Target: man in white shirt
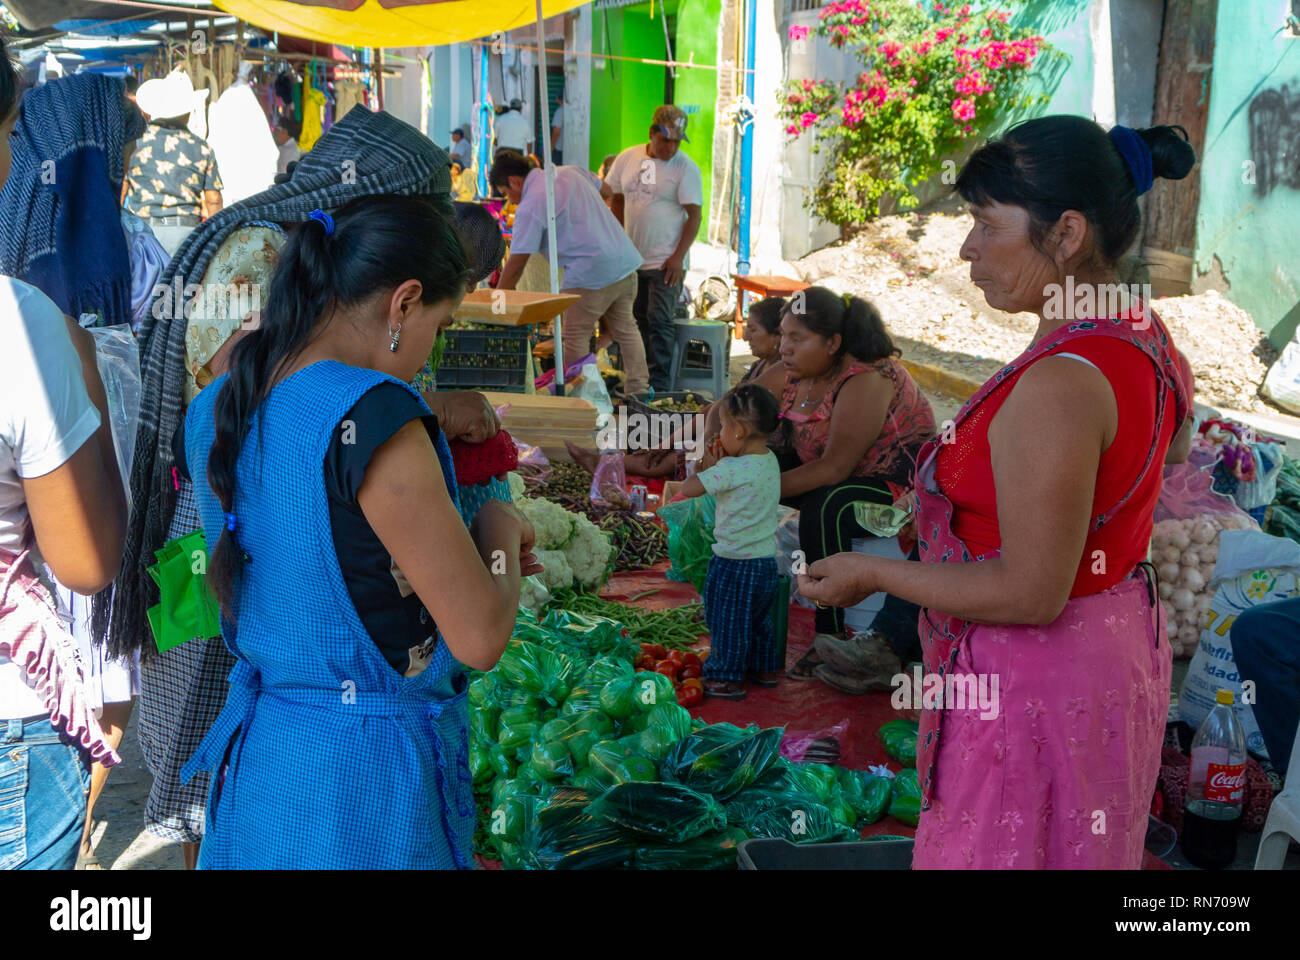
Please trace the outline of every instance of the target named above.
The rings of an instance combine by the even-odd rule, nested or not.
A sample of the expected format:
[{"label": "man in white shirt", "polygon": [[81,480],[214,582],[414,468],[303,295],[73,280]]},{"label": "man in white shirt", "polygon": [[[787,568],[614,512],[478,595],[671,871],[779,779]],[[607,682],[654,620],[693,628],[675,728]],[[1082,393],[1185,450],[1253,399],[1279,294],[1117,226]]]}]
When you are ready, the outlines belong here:
[{"label": "man in white shirt", "polygon": [[296,129],[299,125],[290,118],[282,116],[278,119],[272,134],[278,148],[277,173],[288,173],[288,165],[299,160],[301,156],[301,152],[297,144],[298,134]]},{"label": "man in white shirt", "polygon": [[564,119],[564,97],[560,93],[557,97],[557,106],[551,118],[551,130],[552,162],[558,165],[562,163],[562,142]]},{"label": "man in white shirt", "polygon": [[495,121],[496,151],[512,150],[524,155],[530,154],[533,140],[531,125],[522,115],[522,100],[512,99],[507,111],[498,116]]},{"label": "man in white shirt", "polygon": [[[610,333],[619,346],[629,394],[646,389],[648,378],[643,341],[632,312],[637,286],[636,273],[642,257],[603,201],[604,189],[595,175],[581,168],[560,165],[555,168],[555,217],[558,266],[564,269],[563,292],[577,294],[580,298],[563,315],[563,345],[565,366],[591,352],[591,341],[597,321],[603,318]],[[498,289],[514,289],[530,255],[548,250],[546,239],[547,217],[545,172],[516,152],[503,152],[495,158],[488,181],[516,204],[510,255],[502,271]]]},{"label": "man in white shirt", "polygon": [[473,167],[473,159],[471,146],[465,136],[462,128],[457,128],[451,132],[452,145],[449,153],[452,160],[459,163],[464,170]]},{"label": "man in white shirt", "polygon": [[678,148],[686,136],[687,116],[676,106],[662,105],[654,111],[649,142],[627,148],[618,155],[603,181],[612,194],[611,209],[642,255],[634,314],[645,339],[651,385],[659,391],[668,390],[673,350],[676,337],[674,319],[682,288],[687,254],[700,226],[703,196],[701,172],[695,162]]}]

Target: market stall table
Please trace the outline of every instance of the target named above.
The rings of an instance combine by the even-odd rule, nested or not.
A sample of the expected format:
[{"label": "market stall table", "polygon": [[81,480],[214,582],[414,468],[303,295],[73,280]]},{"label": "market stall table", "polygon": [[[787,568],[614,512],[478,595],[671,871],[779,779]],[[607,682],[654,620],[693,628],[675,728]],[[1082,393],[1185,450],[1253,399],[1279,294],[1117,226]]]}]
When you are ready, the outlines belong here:
[{"label": "market stall table", "polygon": [[792,278],[773,275],[749,274],[732,274],[732,279],[737,291],[737,299],[733,330],[735,339],[743,339],[744,326],[743,315],[744,297],[746,293],[753,293],[762,298],[773,297],[788,297],[799,290],[806,289],[810,284]]}]

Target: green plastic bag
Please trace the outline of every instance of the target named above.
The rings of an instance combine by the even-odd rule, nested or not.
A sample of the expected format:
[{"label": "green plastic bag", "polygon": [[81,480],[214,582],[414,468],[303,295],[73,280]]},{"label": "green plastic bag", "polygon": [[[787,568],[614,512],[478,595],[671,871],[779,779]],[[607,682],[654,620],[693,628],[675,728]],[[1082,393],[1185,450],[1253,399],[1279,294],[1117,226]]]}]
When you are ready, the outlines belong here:
[{"label": "green plastic bag", "polygon": [[658,780],[658,773],[655,762],[643,754],[639,734],[613,740],[602,741],[593,745],[588,756],[588,765],[593,775],[606,786],[635,781],[649,782]]},{"label": "green plastic bag", "polygon": [[858,831],[854,828],[836,820],[829,808],[804,796],[790,799],[766,810],[737,825],[754,837],[784,839],[797,844],[852,841],[858,839]]},{"label": "green plastic bag", "polygon": [[496,773],[491,764],[488,748],[471,745],[468,751],[468,761],[471,778],[474,786],[483,786],[494,778]]},{"label": "green plastic bag", "polygon": [[600,656],[591,661],[581,680],[581,686],[601,688],[611,680],[620,677],[631,677],[634,671],[630,662],[610,656]]},{"label": "green plastic bag", "polygon": [[829,800],[837,785],[836,769],[830,765],[812,763],[806,764],[793,762],[785,758],[778,758],[771,766],[758,784],[778,791],[783,790],[793,794],[806,794],[814,797],[820,802],[824,803]]},{"label": "green plastic bag", "polygon": [[889,809],[889,815],[911,826],[917,826],[919,820],[921,792],[916,769],[904,769],[895,776],[892,786],[892,797]]},{"label": "green plastic bag", "polygon": [[708,833],[686,842],[663,844],[644,844],[636,849],[634,863],[635,869],[652,870],[712,870],[737,869],[738,845],[749,837],[744,831],[734,827],[728,827],[723,830]]},{"label": "green plastic bag", "polygon": [[664,778],[725,799],[754,784],[778,758],[783,728],[760,729],[753,726],[742,729],[726,722],[706,727],[680,740],[664,760],[662,770]]},{"label": "green plastic bag", "polygon": [[499,725],[498,742],[507,755],[525,762],[519,755],[521,749],[531,745],[536,737],[542,725],[539,721],[534,720],[517,723],[508,723],[503,719]]},{"label": "green plastic bag", "polygon": [[916,722],[902,719],[898,719],[885,724],[876,732],[888,755],[904,766],[915,767],[918,726]]},{"label": "green plastic bag", "polygon": [[577,769],[586,768],[591,747],[602,740],[610,739],[614,733],[614,722],[598,709],[567,715],[571,723],[563,735],[563,740],[572,758]]},{"label": "green plastic bag", "polygon": [[601,685],[591,686],[584,683],[572,688],[560,711],[561,715],[577,714],[592,711],[601,711],[601,693],[603,688]]},{"label": "green plastic bag", "polygon": [[146,611],[158,650],[163,652],[195,637],[207,639],[221,636],[219,603],[207,584],[206,575],[208,557],[203,530],[198,530],[169,542],[155,552],[156,562],[146,569],[160,590],[160,602]]},{"label": "green plastic bag", "polygon": [[552,706],[559,706],[568,695],[576,680],[579,670],[578,664],[565,654],[529,642],[511,639],[495,668],[512,685],[542,699]]},{"label": "green plastic bag", "polygon": [[521,840],[524,856],[533,867],[539,869],[613,869],[630,867],[635,853],[635,845],[626,838],[618,828],[603,819],[591,815],[585,810],[596,797],[589,790],[562,786],[548,800],[535,808],[531,824]]},{"label": "green plastic bag", "polygon": [[884,817],[892,798],[892,781],[886,777],[875,776],[867,771],[858,771],[838,768],[837,772],[842,796],[861,824],[873,823]]},{"label": "green plastic bag", "polygon": [[698,592],[702,592],[709,561],[713,555],[716,502],[712,495],[705,495],[663,505],[657,512],[668,528],[668,550],[671,566],[667,574],[670,579],[690,582]]},{"label": "green plastic bag", "polygon": [[652,782],[629,782],[614,786],[587,808],[587,812],[614,825],[627,834],[641,841],[672,842],[687,841],[725,826],[726,819],[722,806],[712,797],[674,783]]},{"label": "green plastic bag", "polygon": [[469,724],[471,737],[475,737],[485,742],[490,742],[497,739],[499,712],[490,708],[479,708],[470,711]]},{"label": "green plastic bag", "polygon": [[513,778],[516,766],[499,743],[492,743],[486,746],[487,762],[497,778],[507,779]]},{"label": "green plastic bag", "polygon": [[692,729],[692,717],[688,710],[675,703],[658,703],[647,713],[647,729],[654,727],[662,727],[674,735],[674,742],[690,734]]},{"label": "green plastic bag", "polygon": [[610,655],[620,659],[629,659],[636,645],[627,639],[623,624],[605,617],[587,616],[557,608],[549,612],[541,622],[541,627],[553,637],[556,645],[565,651],[586,660],[603,655]]},{"label": "green plastic bag", "polygon": [[637,736],[641,749],[645,756],[658,764],[664,760],[675,745],[681,738],[668,728],[661,726],[653,726],[647,725]]}]

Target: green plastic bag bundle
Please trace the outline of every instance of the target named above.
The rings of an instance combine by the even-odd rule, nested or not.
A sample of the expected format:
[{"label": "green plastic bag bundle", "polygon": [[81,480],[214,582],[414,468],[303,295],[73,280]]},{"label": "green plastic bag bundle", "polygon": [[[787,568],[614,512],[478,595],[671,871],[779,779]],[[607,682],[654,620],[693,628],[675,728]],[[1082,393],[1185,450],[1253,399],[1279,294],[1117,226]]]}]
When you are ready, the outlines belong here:
[{"label": "green plastic bag bundle", "polygon": [[859,823],[868,824],[876,822],[884,816],[892,798],[892,782],[889,778],[876,776],[867,771],[858,771],[838,768],[837,773],[842,797],[856,816]]},{"label": "green plastic bag bundle", "polygon": [[818,798],[809,794],[792,790],[788,783],[765,782],[745,789],[727,800],[723,806],[729,824],[744,828],[761,814],[770,810],[789,805],[799,808],[822,805]]},{"label": "green plastic bag bundle", "polygon": [[634,672],[630,661],[610,656],[599,656],[591,661],[581,679],[580,685],[600,689],[611,680],[620,677],[630,677]]},{"label": "green plastic bag bundle", "polygon": [[600,709],[613,719],[622,722],[629,722],[631,729],[638,730],[645,727],[650,713],[655,707],[665,704],[676,704],[676,692],[670,678],[655,672],[644,671],[631,676],[618,676],[611,680],[602,688],[600,696]]},{"label": "green plastic bag bundle", "polygon": [[641,751],[644,755],[657,764],[662,762],[681,738],[668,728],[661,726],[653,726],[647,725],[636,734]]},{"label": "green plastic bag bundle", "polygon": [[494,675],[490,673],[479,673],[471,682],[468,689],[468,700],[471,706],[477,709],[499,709],[499,704],[497,700],[496,681]]},{"label": "green plastic bag bundle", "polygon": [[625,637],[625,628],[621,623],[605,617],[587,616],[557,608],[549,612],[541,622],[541,627],[554,639],[554,644],[565,652],[585,660],[604,655],[622,659],[630,659],[637,646]]},{"label": "green plastic bag bundle", "polygon": [[570,714],[561,718],[571,721],[561,738],[568,750],[576,768],[580,770],[587,767],[589,754],[592,746],[613,736],[615,729],[613,721],[599,710],[590,710],[579,713]]},{"label": "green plastic bag bundle", "polygon": [[720,831],[711,832],[685,842],[664,844],[644,844],[636,849],[634,863],[635,869],[650,870],[714,870],[735,869],[737,865],[738,845],[749,837],[744,831],[732,826]]},{"label": "green plastic bag bundle", "polygon": [[895,777],[892,784],[892,797],[889,809],[889,815],[911,826],[916,826],[919,820],[921,791],[918,780],[917,772],[914,768],[901,771]]},{"label": "green plastic bag bundle", "polygon": [[693,719],[688,710],[675,703],[660,703],[651,708],[647,715],[646,730],[655,727],[660,727],[670,732],[674,738],[674,743],[691,733]]},{"label": "green plastic bag bundle", "polygon": [[885,724],[878,730],[877,735],[889,756],[905,766],[915,767],[918,724],[910,720],[898,719]]},{"label": "green plastic bag bundle", "polygon": [[806,764],[793,762],[783,757],[779,757],[758,782],[759,786],[770,787],[778,792],[782,790],[794,794],[807,794],[824,803],[828,801],[837,788],[837,780],[835,768],[829,765],[812,763]]},{"label": "green plastic bag bundle", "polygon": [[757,814],[745,821],[735,824],[754,837],[784,839],[796,844],[851,841],[859,838],[857,829],[837,820],[828,807],[807,797],[789,798],[781,803]]},{"label": "green plastic bag bundle", "polygon": [[713,797],[674,783],[652,782],[628,782],[613,787],[588,807],[587,812],[612,824],[639,841],[672,842],[687,841],[727,826],[723,807]]},{"label": "green plastic bag bundle", "polygon": [[499,717],[499,711],[491,708],[479,708],[470,711],[469,724],[471,738],[487,743],[497,739],[497,725]]},{"label": "green plastic bag bundle", "polygon": [[530,642],[511,639],[496,667],[506,681],[530,694],[543,699],[551,705],[558,706],[565,700],[575,682],[580,668],[576,662],[564,654]]},{"label": "green plastic bag bundle", "polygon": [[593,745],[588,755],[588,766],[592,774],[606,787],[633,781],[647,782],[658,780],[658,772],[655,762],[645,755],[639,733],[618,739],[601,741]]},{"label": "green plastic bag bundle", "polygon": [[520,762],[527,762],[518,756],[522,748],[531,746],[543,723],[536,720],[523,720],[516,722],[508,722],[503,714],[498,730],[498,743],[508,756],[516,759]]},{"label": "green plastic bag bundle", "polygon": [[713,553],[716,502],[711,494],[666,504],[658,510],[658,515],[668,527],[668,550],[671,566],[667,574],[670,579],[689,582],[698,591],[702,592],[708,565]]},{"label": "green plastic bag bundle", "polygon": [[560,715],[567,715],[595,711],[601,711],[601,693],[603,688],[600,684],[594,686],[583,683],[572,688],[560,711]]},{"label": "green plastic bag bundle", "polygon": [[487,745],[485,749],[487,762],[495,777],[509,779],[514,776],[516,766],[499,743],[492,743]]},{"label": "green plastic bag bundle", "polygon": [[743,729],[726,722],[706,727],[680,740],[663,762],[662,772],[665,780],[680,783],[724,800],[758,781],[778,757],[783,728],[760,729],[753,726]]},{"label": "green plastic bag bundle", "polygon": [[472,782],[474,786],[484,786],[497,775],[491,764],[488,745],[482,746],[471,744],[468,751],[468,764]]},{"label": "green plastic bag bundle", "polygon": [[147,610],[147,616],[159,652],[163,652],[195,637],[208,639],[220,636],[219,603],[207,584],[206,575],[208,556],[203,531],[197,530],[185,536],[170,541],[155,551],[156,563],[146,569],[160,590],[160,603]]},{"label": "green plastic bag bundle", "polygon": [[531,824],[521,840],[521,846],[530,865],[538,869],[612,869],[631,867],[636,846],[626,838],[616,826],[585,811],[596,795],[589,791],[570,787],[563,787],[556,790],[547,801],[534,808]]}]

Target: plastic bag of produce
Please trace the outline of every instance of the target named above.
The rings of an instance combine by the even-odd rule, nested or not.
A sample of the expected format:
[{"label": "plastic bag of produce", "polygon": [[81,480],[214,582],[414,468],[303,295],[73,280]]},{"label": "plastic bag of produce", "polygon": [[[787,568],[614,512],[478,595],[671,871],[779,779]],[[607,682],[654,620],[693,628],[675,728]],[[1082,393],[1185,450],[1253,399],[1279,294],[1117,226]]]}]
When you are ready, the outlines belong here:
[{"label": "plastic bag of produce", "polygon": [[599,697],[599,708],[614,720],[623,721],[637,711],[636,698],[638,690],[638,679],[634,676],[620,676],[609,681],[602,687]]},{"label": "plastic bag of produce", "polygon": [[1210,583],[1220,547],[1219,540],[1221,531],[1258,529],[1257,524],[1228,497],[1212,491],[1213,477],[1210,471],[1189,463],[1166,466],[1162,491],[1155,510],[1150,555],[1158,573],[1160,595],[1167,617],[1167,632],[1175,657],[1190,654],[1195,647],[1214,595]]},{"label": "plastic bag of produce", "polygon": [[608,654],[630,656],[634,645],[626,639],[623,625],[614,620],[602,617],[592,617],[555,608],[541,622],[541,627],[554,638],[554,645],[559,645],[565,652],[582,656],[584,660]]},{"label": "plastic bag of produce", "polygon": [[853,811],[860,823],[868,824],[876,822],[883,817],[892,799],[892,781],[888,778],[875,776],[867,771],[858,771],[839,768],[837,774],[843,799]]},{"label": "plastic bag of produce", "polygon": [[631,508],[631,501],[626,490],[626,473],[624,463],[624,454],[620,449],[601,453],[595,470],[589,492],[590,501],[595,507],[625,510]]},{"label": "plastic bag of produce", "polygon": [[1214,705],[1218,688],[1227,689],[1234,693],[1233,708],[1245,729],[1248,751],[1261,756],[1268,755],[1250,704],[1244,701],[1241,677],[1235,665],[1231,632],[1232,625],[1240,614],[1256,606],[1296,596],[1300,584],[1300,545],[1290,539],[1275,537],[1256,531],[1225,531],[1220,537],[1220,548],[1210,585],[1215,591],[1206,622],[1179,694],[1180,719],[1196,729]]},{"label": "plastic bag of produce", "polygon": [[739,844],[749,837],[744,831],[732,826],[723,830],[708,833],[688,841],[668,844],[646,844],[637,848],[634,858],[634,868],[644,870],[715,870],[736,868]]},{"label": "plastic bag of produce", "polygon": [[515,772],[515,764],[499,743],[492,743],[485,746],[487,762],[492,771],[493,776],[503,779],[509,779],[513,777]]},{"label": "plastic bag of produce", "polygon": [[603,819],[640,841],[675,842],[687,841],[727,825],[723,807],[712,797],[675,783],[653,782],[629,782],[616,785],[589,806],[586,812]]},{"label": "plastic bag of produce", "polygon": [[631,677],[634,673],[632,666],[629,661],[609,656],[601,656],[592,661],[583,677],[581,682],[583,686],[594,686],[601,688],[610,681],[619,677]]},{"label": "plastic bag of produce", "polygon": [[681,737],[671,729],[663,726],[652,726],[648,724],[637,734],[640,747],[643,754],[657,764],[663,761]]},{"label": "plastic bag of produce", "polygon": [[837,820],[828,807],[806,796],[790,798],[777,805],[758,813],[748,820],[736,824],[753,837],[785,839],[795,844],[850,841],[858,839],[858,832],[855,828]]},{"label": "plastic bag of produce", "polygon": [[693,719],[688,710],[675,703],[658,703],[647,713],[647,729],[654,727],[661,727],[669,731],[675,738],[674,743],[691,733]]},{"label": "plastic bag of produce", "polygon": [[587,807],[596,797],[590,791],[569,787],[560,788],[544,803],[537,806],[533,812],[532,823],[520,841],[524,855],[532,866],[539,869],[611,869],[630,867],[636,846],[626,838],[617,827],[586,812]]},{"label": "plastic bag of produce", "polygon": [[[542,742],[560,745],[574,761],[570,774],[586,767],[591,745],[613,736],[615,723],[597,709],[580,713],[566,714],[547,724],[538,732]],[[561,762],[556,754],[556,763]],[[545,767],[538,767],[545,773]]]},{"label": "plastic bag of produce", "polygon": [[572,688],[561,709],[561,715],[565,715],[588,712],[593,710],[602,711],[601,696],[603,685],[592,686],[584,683]]},{"label": "plastic bag of produce", "polygon": [[807,764],[792,762],[784,758],[778,758],[757,783],[759,787],[788,795],[805,794],[825,803],[837,788],[837,779],[834,767],[817,763]]},{"label": "plastic bag of produce", "polygon": [[877,735],[889,756],[907,767],[915,767],[916,757],[916,744],[918,732],[918,723],[903,719],[896,719],[885,724],[878,730]]},{"label": "plastic bag of produce", "polygon": [[1300,543],[1300,463],[1285,457],[1277,481],[1277,494],[1268,513],[1264,531],[1275,536],[1286,537]]},{"label": "plastic bag of produce", "polygon": [[845,718],[833,726],[816,731],[787,731],[781,744],[781,756],[795,762],[804,762],[805,756],[814,744],[830,739],[841,740],[849,729],[850,720]]},{"label": "plastic bag of produce", "polygon": [[574,684],[580,669],[577,663],[561,652],[547,649],[537,644],[511,639],[496,667],[508,682],[556,706],[562,703]]},{"label": "plastic bag of produce", "polygon": [[662,768],[664,778],[725,799],[755,783],[778,758],[782,728],[759,729],[753,726],[744,729],[724,723],[706,727],[680,740],[665,759]]},{"label": "plastic bag of produce", "polygon": [[520,749],[531,745],[542,725],[538,720],[532,720],[510,723],[503,720],[499,723],[498,734],[498,743],[508,756],[517,759]]},{"label": "plastic bag of produce", "polygon": [[667,504],[659,508],[658,515],[668,526],[668,548],[671,565],[668,578],[691,583],[698,591],[702,591],[709,561],[713,555],[712,547],[715,542],[714,529],[716,502],[710,494]]},{"label": "plastic bag of produce", "polygon": [[593,745],[588,754],[588,768],[601,783],[607,786],[634,781],[649,782],[659,780],[656,763],[645,754],[640,734],[634,734],[619,739],[600,741]]},{"label": "plastic bag of produce", "polygon": [[892,781],[892,794],[889,809],[889,815],[911,826],[916,826],[919,820],[921,792],[916,769],[912,768],[899,772]]}]

